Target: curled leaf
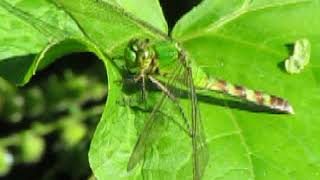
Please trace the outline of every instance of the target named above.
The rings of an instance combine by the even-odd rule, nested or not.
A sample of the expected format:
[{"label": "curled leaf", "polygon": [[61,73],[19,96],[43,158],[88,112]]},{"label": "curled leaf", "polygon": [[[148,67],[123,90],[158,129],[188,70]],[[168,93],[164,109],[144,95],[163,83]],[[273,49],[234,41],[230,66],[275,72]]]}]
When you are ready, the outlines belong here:
[{"label": "curled leaf", "polygon": [[310,59],[311,45],[308,39],[300,39],[295,42],[294,47],[293,55],[288,58],[285,62],[285,67],[287,72],[293,74],[300,73],[309,62]]}]

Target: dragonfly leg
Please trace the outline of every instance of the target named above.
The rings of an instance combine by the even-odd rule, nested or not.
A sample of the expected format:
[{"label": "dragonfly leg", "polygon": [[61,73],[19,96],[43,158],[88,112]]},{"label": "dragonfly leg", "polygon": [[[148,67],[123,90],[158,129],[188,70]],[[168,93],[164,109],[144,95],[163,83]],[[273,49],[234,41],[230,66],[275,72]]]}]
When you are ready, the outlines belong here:
[{"label": "dragonfly leg", "polygon": [[145,80],[145,76],[143,76],[142,79],[142,83],[141,84],[142,88],[141,92],[142,96],[142,100],[145,101],[147,97],[146,84]]},{"label": "dragonfly leg", "polygon": [[136,83],[140,81],[141,81],[141,102],[147,103],[146,102],[147,97],[146,82],[146,77],[144,73],[142,71],[142,73],[134,78],[134,80]]},{"label": "dragonfly leg", "polygon": [[136,83],[137,82],[133,79],[135,78],[129,77],[125,77],[119,80],[115,80],[114,82],[120,84],[130,84],[131,85]]}]

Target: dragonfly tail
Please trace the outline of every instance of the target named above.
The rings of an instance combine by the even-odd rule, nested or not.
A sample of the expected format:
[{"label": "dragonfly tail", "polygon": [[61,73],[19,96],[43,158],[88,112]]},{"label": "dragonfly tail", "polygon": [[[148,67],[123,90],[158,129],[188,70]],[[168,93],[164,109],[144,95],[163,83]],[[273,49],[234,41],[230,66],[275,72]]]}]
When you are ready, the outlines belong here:
[{"label": "dragonfly tail", "polygon": [[210,78],[204,83],[203,81],[202,86],[203,88],[209,90],[221,92],[235,97],[239,97],[240,98],[258,105],[267,107],[271,109],[285,113],[294,114],[294,111],[292,107],[287,100],[283,99],[283,98],[265,93],[260,91],[254,90],[249,89],[243,86],[235,85],[231,83],[221,80]]}]

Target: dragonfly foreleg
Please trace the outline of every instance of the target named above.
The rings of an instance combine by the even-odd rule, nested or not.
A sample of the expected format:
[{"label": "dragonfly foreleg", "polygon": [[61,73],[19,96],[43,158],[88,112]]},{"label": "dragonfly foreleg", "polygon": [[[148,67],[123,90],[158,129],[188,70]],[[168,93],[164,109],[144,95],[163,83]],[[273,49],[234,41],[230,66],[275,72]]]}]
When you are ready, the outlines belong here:
[{"label": "dragonfly foreleg", "polygon": [[142,100],[144,103],[147,97],[146,83],[145,79],[146,81],[146,77],[144,73],[142,72],[141,74],[135,77],[134,76],[134,81],[137,82],[141,81],[141,92]]},{"label": "dragonfly foreleg", "polygon": [[145,80],[145,76],[143,76],[142,79],[142,83],[141,84],[142,88],[141,92],[143,101],[145,101],[147,97],[146,84]]}]

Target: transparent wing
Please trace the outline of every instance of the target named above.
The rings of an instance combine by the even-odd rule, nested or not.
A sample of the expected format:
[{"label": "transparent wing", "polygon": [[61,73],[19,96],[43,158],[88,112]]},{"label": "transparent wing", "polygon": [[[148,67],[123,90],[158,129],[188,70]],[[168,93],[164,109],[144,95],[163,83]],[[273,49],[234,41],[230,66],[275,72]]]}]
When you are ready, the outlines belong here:
[{"label": "transparent wing", "polygon": [[[161,119],[158,118],[159,111],[163,108],[168,100],[171,100],[179,111],[184,122],[183,126],[192,138],[193,158],[193,173],[194,179],[201,179],[208,161],[208,151],[205,137],[201,121],[200,113],[198,107],[192,75],[191,69],[183,63],[179,63],[173,70],[169,78],[170,80],[163,84],[160,82],[164,82],[164,79],[159,78],[159,81],[150,76],[150,80],[157,85],[159,89],[163,91],[161,99],[154,108],[139,136],[139,138],[130,157],[127,169],[130,170],[134,168],[140,160],[144,159],[144,154],[146,150],[155,140],[156,136],[160,136],[163,130],[159,129],[161,126]],[[178,99],[186,96],[187,94],[188,102],[186,108],[182,107]]]},{"label": "transparent wing", "polygon": [[[188,96],[189,102],[187,106],[188,111],[190,114],[188,118],[191,124],[190,133],[192,139],[193,157],[193,179],[197,180],[201,179],[205,171],[205,169],[208,163],[209,157],[209,153],[205,135],[203,128],[202,122],[201,121],[201,117],[199,109],[195,87],[193,81],[193,77],[191,68],[185,58],[183,53],[179,62],[183,65],[183,74],[179,76],[178,80],[174,83],[173,87],[178,87],[178,91],[182,89],[186,91]],[[174,94],[186,94],[182,93],[177,92]]]},{"label": "transparent wing", "polygon": [[197,98],[195,88],[193,83],[192,72],[190,67],[186,67],[186,72],[187,84],[189,88],[189,97],[191,100],[191,109],[192,117],[191,115],[192,131],[192,135],[193,157],[193,179],[197,180],[201,179],[203,175],[208,162],[209,156],[208,149],[201,119],[200,110],[199,112]]},{"label": "transparent wing", "polygon": [[[161,129],[162,125],[162,120],[165,120],[164,116],[161,113],[161,109],[166,107],[164,107],[168,100],[169,99],[173,100],[168,96],[171,96],[167,93],[169,92],[163,91],[160,101],[155,105],[142,130],[140,133],[138,140],[132,152],[127,166],[127,170],[129,171],[135,167],[144,157],[147,148],[151,146],[157,138],[161,136],[161,133],[165,130]],[[182,68],[180,66],[176,72],[176,74],[170,78],[167,83],[163,85],[165,87],[171,85],[169,84],[174,84],[174,83],[177,79],[181,73]]]},{"label": "transparent wing", "polygon": [[150,116],[146,122],[140,134],[137,142],[129,159],[128,165],[127,166],[127,170],[129,171],[135,167],[143,158],[147,147],[152,143],[154,135],[153,136],[156,127],[157,128],[161,127],[160,120],[156,118],[156,114],[157,114],[159,109],[165,104],[165,101],[167,97],[165,94],[163,94],[160,101],[155,107],[152,111]]}]

